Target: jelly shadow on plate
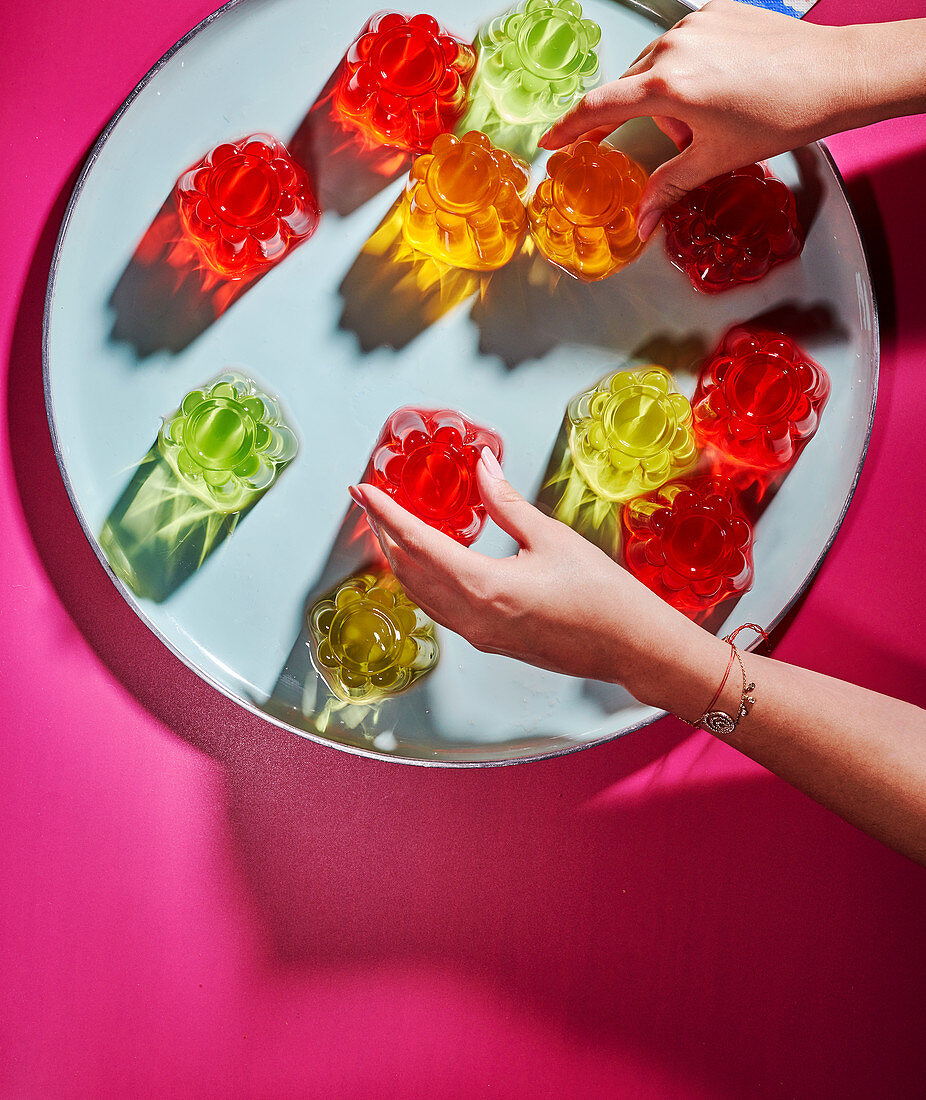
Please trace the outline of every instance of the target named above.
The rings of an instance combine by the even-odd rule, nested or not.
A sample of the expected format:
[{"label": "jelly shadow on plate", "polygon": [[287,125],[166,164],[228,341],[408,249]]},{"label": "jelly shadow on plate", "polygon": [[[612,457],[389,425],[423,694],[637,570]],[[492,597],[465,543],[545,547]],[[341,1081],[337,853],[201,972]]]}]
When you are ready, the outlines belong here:
[{"label": "jelly shadow on plate", "polygon": [[343,306],[339,327],[356,335],[362,352],[367,353],[383,346],[399,350],[405,347],[443,316],[487,285],[498,272],[484,273],[460,269],[438,261],[411,247],[403,238],[400,196],[364,246],[339,286]]},{"label": "jelly shadow on plate", "polygon": [[333,694],[312,663],[309,618],[316,603],[342,581],[362,572],[377,572],[388,568],[381,550],[361,509],[352,503],[341,524],[324,566],[306,595],[300,616],[297,636],[269,697],[253,699],[266,713],[295,727],[354,747],[388,752],[399,747],[400,739],[433,743],[436,736],[431,719],[432,708],[426,683],[416,685],[392,697],[368,703],[346,702]]}]

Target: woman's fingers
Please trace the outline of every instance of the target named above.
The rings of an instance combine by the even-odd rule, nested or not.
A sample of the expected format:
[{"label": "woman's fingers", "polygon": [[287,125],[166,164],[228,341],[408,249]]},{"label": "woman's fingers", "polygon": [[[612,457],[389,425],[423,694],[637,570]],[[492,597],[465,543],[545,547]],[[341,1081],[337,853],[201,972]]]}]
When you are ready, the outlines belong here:
[{"label": "woman's fingers", "polygon": [[614,81],[588,93],[569,111],[547,131],[538,143],[541,147],[551,150],[561,148],[593,130],[608,127],[607,133],[612,131],[629,119],[652,115],[665,106],[646,93],[642,77],[632,76]]},{"label": "woman's fingers", "polygon": [[677,156],[657,168],[650,177],[638,207],[637,225],[640,238],[646,241],[653,232],[664,210],[673,204],[689,191],[716,175],[716,168],[702,153],[697,143],[692,143]]},{"label": "woman's fingers", "polygon": [[537,509],[526,501],[507,481],[495,456],[488,448],[483,448],[477,468],[477,478],[483,502],[490,519],[523,548],[529,548],[538,536],[539,531],[546,519]]}]

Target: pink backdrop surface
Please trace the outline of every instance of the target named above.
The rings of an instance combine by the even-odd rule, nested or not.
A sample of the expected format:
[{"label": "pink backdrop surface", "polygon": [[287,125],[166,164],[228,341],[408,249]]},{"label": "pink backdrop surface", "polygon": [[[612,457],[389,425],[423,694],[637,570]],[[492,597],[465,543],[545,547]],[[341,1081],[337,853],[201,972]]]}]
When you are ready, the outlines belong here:
[{"label": "pink backdrop surface", "polygon": [[[12,1097],[190,1096],[565,1097],[921,1096],[926,1065],[923,1038],[926,872],[868,838],[727,747],[669,718],[630,738],[549,762],[501,769],[434,771],[352,757],[291,736],[235,708],[168,654],[122,601],[96,561],[70,509],[52,453],[42,396],[40,340],[44,290],[55,236],[76,171],[103,125],[149,66],[214,6],[214,0],[50,2],[5,6],[0,327],[5,383],[0,391],[0,722],[0,1095]],[[775,656],[924,702],[921,434],[926,411],[922,195],[926,166],[926,119],[891,122],[829,142],[849,184],[874,265],[884,333],[880,393],[871,449],[848,517],[812,588],[777,639]],[[820,0],[814,21],[862,20],[875,4]],[[884,0],[878,17],[925,15],[922,0]]]}]

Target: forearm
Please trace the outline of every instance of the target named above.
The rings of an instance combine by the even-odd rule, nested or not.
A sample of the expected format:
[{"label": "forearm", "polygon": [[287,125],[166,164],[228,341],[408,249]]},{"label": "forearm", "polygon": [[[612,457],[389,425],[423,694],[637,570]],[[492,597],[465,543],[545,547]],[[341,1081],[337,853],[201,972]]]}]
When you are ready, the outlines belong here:
[{"label": "forearm", "polygon": [[[824,675],[747,652],[741,652],[747,677],[755,686],[755,704],[731,735],[722,739],[869,834],[919,862],[926,864],[926,711],[915,706]],[[674,657],[666,689],[652,693],[644,700],[692,720],[699,718],[723,675],[730,647],[712,637],[705,639],[699,651],[688,651],[683,665],[681,649]],[[736,662],[715,708],[735,716],[742,697],[742,678]],[[710,669],[713,686],[704,694],[704,666]],[[682,692],[684,703],[669,696],[668,691]],[[692,696],[697,689],[702,694],[692,707]]]},{"label": "forearm", "polygon": [[926,111],[926,19],[912,19],[903,21],[847,26],[840,31],[845,53],[847,80],[845,98],[831,117],[825,120],[825,133],[832,133],[869,124],[888,118]]}]

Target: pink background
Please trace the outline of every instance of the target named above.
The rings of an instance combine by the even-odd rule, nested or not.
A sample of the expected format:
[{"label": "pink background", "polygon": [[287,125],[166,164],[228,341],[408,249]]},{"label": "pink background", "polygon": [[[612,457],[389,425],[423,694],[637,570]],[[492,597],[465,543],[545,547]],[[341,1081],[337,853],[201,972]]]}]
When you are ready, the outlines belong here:
[{"label": "pink background", "polygon": [[[243,712],[205,686],[163,649],[124,604],[96,561],[69,507],[51,449],[42,396],[40,339],[44,289],[55,236],[76,171],[102,126],[157,57],[212,9],[215,0],[49,2],[4,5],[1,328],[5,382],[0,450],[1,717],[0,1095],[13,1097],[188,1096],[560,1097],[921,1096],[926,1062],[923,1039],[926,875],[729,749],[669,718],[628,739],[546,763],[472,771],[427,770],[359,759],[294,738]],[[924,702],[921,432],[926,411],[922,196],[926,167],[926,119],[892,122],[830,142],[851,189],[874,263],[884,336],[880,394],[871,450],[849,515],[811,591],[777,639],[776,656]],[[922,0],[821,0],[812,16],[819,22],[924,14]]]}]

